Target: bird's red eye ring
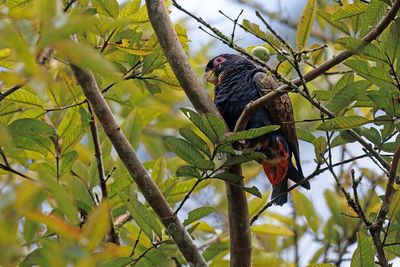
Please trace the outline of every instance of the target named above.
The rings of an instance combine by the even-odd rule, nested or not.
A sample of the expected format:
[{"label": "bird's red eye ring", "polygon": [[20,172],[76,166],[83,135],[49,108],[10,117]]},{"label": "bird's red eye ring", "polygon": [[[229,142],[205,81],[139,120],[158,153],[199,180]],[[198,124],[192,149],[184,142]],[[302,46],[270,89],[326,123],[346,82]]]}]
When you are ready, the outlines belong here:
[{"label": "bird's red eye ring", "polygon": [[214,66],[216,66],[224,62],[225,60],[225,58],[221,57],[217,57],[214,61]]}]

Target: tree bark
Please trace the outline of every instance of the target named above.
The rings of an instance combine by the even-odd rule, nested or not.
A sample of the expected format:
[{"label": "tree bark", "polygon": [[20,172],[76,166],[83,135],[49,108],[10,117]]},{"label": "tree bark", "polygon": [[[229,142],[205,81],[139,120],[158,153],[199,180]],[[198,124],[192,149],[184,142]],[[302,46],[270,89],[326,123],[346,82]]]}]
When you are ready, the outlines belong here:
[{"label": "tree bark", "polygon": [[[157,36],[166,57],[174,73],[189,99],[197,111],[201,113],[207,112],[212,113],[220,117],[221,116],[197,77],[190,64],[171,22],[165,3],[161,0],[146,0],[146,4],[150,21]],[[251,266],[251,236],[247,201],[245,191],[242,189],[243,185],[243,180],[234,185],[226,183],[226,189],[228,201],[228,213],[230,233],[230,252],[231,266],[236,267],[244,267]],[[236,173],[241,173],[240,166],[234,168]]]}]

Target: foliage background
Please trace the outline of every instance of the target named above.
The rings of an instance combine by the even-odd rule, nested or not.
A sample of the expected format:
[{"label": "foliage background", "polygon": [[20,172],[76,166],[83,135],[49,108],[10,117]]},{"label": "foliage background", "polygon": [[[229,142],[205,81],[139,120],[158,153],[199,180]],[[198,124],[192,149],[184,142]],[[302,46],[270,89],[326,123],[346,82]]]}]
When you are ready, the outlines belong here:
[{"label": "foliage background", "polygon": [[[148,21],[146,8],[141,1],[130,1],[119,6],[116,1],[79,1],[63,11],[70,1],[3,1],[0,8],[0,63],[4,70],[0,72],[1,92],[12,92],[0,98],[1,193],[0,200],[0,264],[6,266],[22,265],[61,266],[70,264],[80,266],[122,266],[126,264],[141,266],[173,266],[184,261],[176,246],[133,182],[102,129],[98,127],[104,174],[99,170],[91,129],[93,118],[84,96],[72,74],[68,62],[93,72],[115,117],[153,179],[166,197],[170,205],[176,209],[198,179],[185,175],[177,177],[176,172],[185,161],[175,155],[166,144],[166,137],[179,136],[179,129],[189,127],[212,147],[212,143],[178,108],[191,106],[166,60]],[[331,151],[333,164],[360,155],[363,159],[340,165],[332,171],[340,178],[340,185],[353,194],[351,169],[355,169],[355,177],[363,177],[358,189],[361,204],[368,219],[373,221],[381,206],[380,198],[386,187],[387,177],[379,167],[342,129],[353,128],[390,161],[398,145],[399,95],[399,59],[400,27],[398,19],[375,44],[329,72],[347,72],[336,75],[324,75],[307,85],[311,94],[341,117],[358,116],[358,120],[346,121],[336,127],[322,122],[318,111],[297,93],[292,95],[297,120],[317,120],[297,123],[303,151],[301,156],[309,174],[314,170],[318,162],[326,166]],[[268,208],[252,228],[253,246],[253,266],[288,266],[318,263],[359,266],[374,266],[374,247],[367,228],[358,220],[328,170],[312,179],[312,191],[291,190],[292,205]],[[355,1],[354,5],[343,1],[308,1],[318,7],[310,40],[305,49],[328,44],[328,48],[305,54],[300,67],[303,74],[344,49],[356,49],[357,39],[337,39],[348,35],[360,39],[384,14],[391,1]],[[224,184],[220,179],[208,179],[198,184],[178,215],[186,224],[210,266],[228,266],[229,239]],[[187,38],[186,28],[195,25],[177,17],[175,29],[199,77],[210,57],[223,50],[218,41],[207,41],[204,34],[195,27]],[[257,186],[263,198],[248,194],[248,200],[251,216],[269,201],[270,188],[257,163],[247,162],[243,169],[246,186]],[[384,247],[390,261],[399,256],[399,213],[397,207],[399,195],[396,190],[381,239],[391,246]],[[275,22],[289,17],[295,23],[304,6],[299,4],[299,14],[271,13],[269,7],[262,11]],[[242,46],[264,44],[247,32],[239,31],[235,40]],[[254,2],[239,1],[233,7],[223,11],[235,18],[243,6],[252,11]],[[298,76],[287,63],[282,63],[279,72],[289,79]],[[120,243],[110,241],[111,218]],[[261,25],[248,10],[242,17]],[[296,47],[296,39],[280,31],[281,35]],[[105,191],[100,187],[105,179],[108,200],[103,199]],[[232,30],[230,26],[220,26],[228,36]],[[270,64],[275,67],[279,59],[274,54]],[[309,241],[314,243],[308,254],[301,253],[309,247]],[[171,7],[173,17],[180,11]],[[196,45],[197,34],[203,45]],[[75,35],[78,42],[71,41],[70,35]],[[335,20],[326,14],[337,14]],[[211,21],[211,25],[219,27],[218,22]],[[228,20],[220,14],[218,20]],[[217,165],[224,161],[216,158]],[[390,66],[395,70],[390,76]],[[247,28],[256,35],[260,33]],[[318,34],[326,39],[320,40]]]}]

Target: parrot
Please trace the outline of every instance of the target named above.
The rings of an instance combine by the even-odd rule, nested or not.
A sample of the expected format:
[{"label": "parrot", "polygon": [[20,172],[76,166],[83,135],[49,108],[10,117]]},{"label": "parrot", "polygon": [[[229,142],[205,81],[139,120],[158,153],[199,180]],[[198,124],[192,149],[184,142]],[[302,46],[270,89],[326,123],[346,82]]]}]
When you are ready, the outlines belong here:
[{"label": "parrot", "polygon": [[[293,109],[289,96],[285,94],[274,99],[266,105],[256,110],[252,115],[248,122],[246,129],[258,128],[269,125],[280,125],[279,129],[256,138],[246,141],[245,146],[253,149],[264,154],[266,158],[260,161],[265,174],[273,187],[271,198],[273,199],[280,194],[288,190],[288,178],[297,183],[304,178],[303,172],[300,163],[299,147],[297,137],[294,120]],[[205,69],[204,77],[207,82],[214,84],[215,88],[214,103],[225,121],[230,131],[233,131],[238,120],[246,105],[280,86],[280,83],[262,67],[257,65],[250,60],[241,55],[229,54],[222,54],[215,57],[208,62]],[[277,198],[274,204],[281,206],[287,202],[288,197],[286,193]],[[307,181],[301,185],[306,189],[310,189],[310,183]],[[296,168],[292,161],[292,155],[295,158]]]}]

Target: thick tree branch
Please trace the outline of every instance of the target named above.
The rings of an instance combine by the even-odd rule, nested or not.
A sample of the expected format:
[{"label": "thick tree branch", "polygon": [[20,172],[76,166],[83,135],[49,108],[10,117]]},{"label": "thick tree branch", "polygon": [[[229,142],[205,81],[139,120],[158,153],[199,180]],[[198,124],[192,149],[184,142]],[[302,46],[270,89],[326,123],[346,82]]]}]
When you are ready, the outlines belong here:
[{"label": "thick tree branch", "polygon": [[155,32],[166,57],[180,84],[188,97],[197,111],[204,113],[206,112],[211,113],[218,114],[217,110],[206,91],[200,82],[192,68],[175,31],[171,21],[166,7],[164,1],[156,0],[154,1],[146,0],[146,4],[149,16],[149,18]]},{"label": "thick tree branch", "polygon": [[[220,115],[207,93],[198,79],[189,62],[175,32],[166,7],[164,1],[160,0],[146,1],[149,18],[151,23],[166,57],[180,84],[197,111],[202,113],[206,112]],[[242,267],[251,266],[251,239],[247,201],[245,193],[241,188],[243,187],[243,181],[239,181],[236,186],[226,183],[226,188],[228,199],[228,208],[231,248],[231,266],[240,266]],[[240,166],[233,168],[240,174]]]},{"label": "thick tree branch", "polygon": [[116,122],[110,109],[101,93],[92,73],[84,71],[73,65],[71,67],[76,78],[82,88],[83,92],[93,108],[94,114],[99,118],[101,118],[100,122],[106,134],[112,143],[120,158],[139,188],[146,200],[156,213],[176,243],[179,249],[189,264],[196,266],[206,266],[206,262],[193,242],[192,239],[178,218],[174,215],[172,210],[159,189],[149,176],[126,137],[122,132],[119,125]]}]

